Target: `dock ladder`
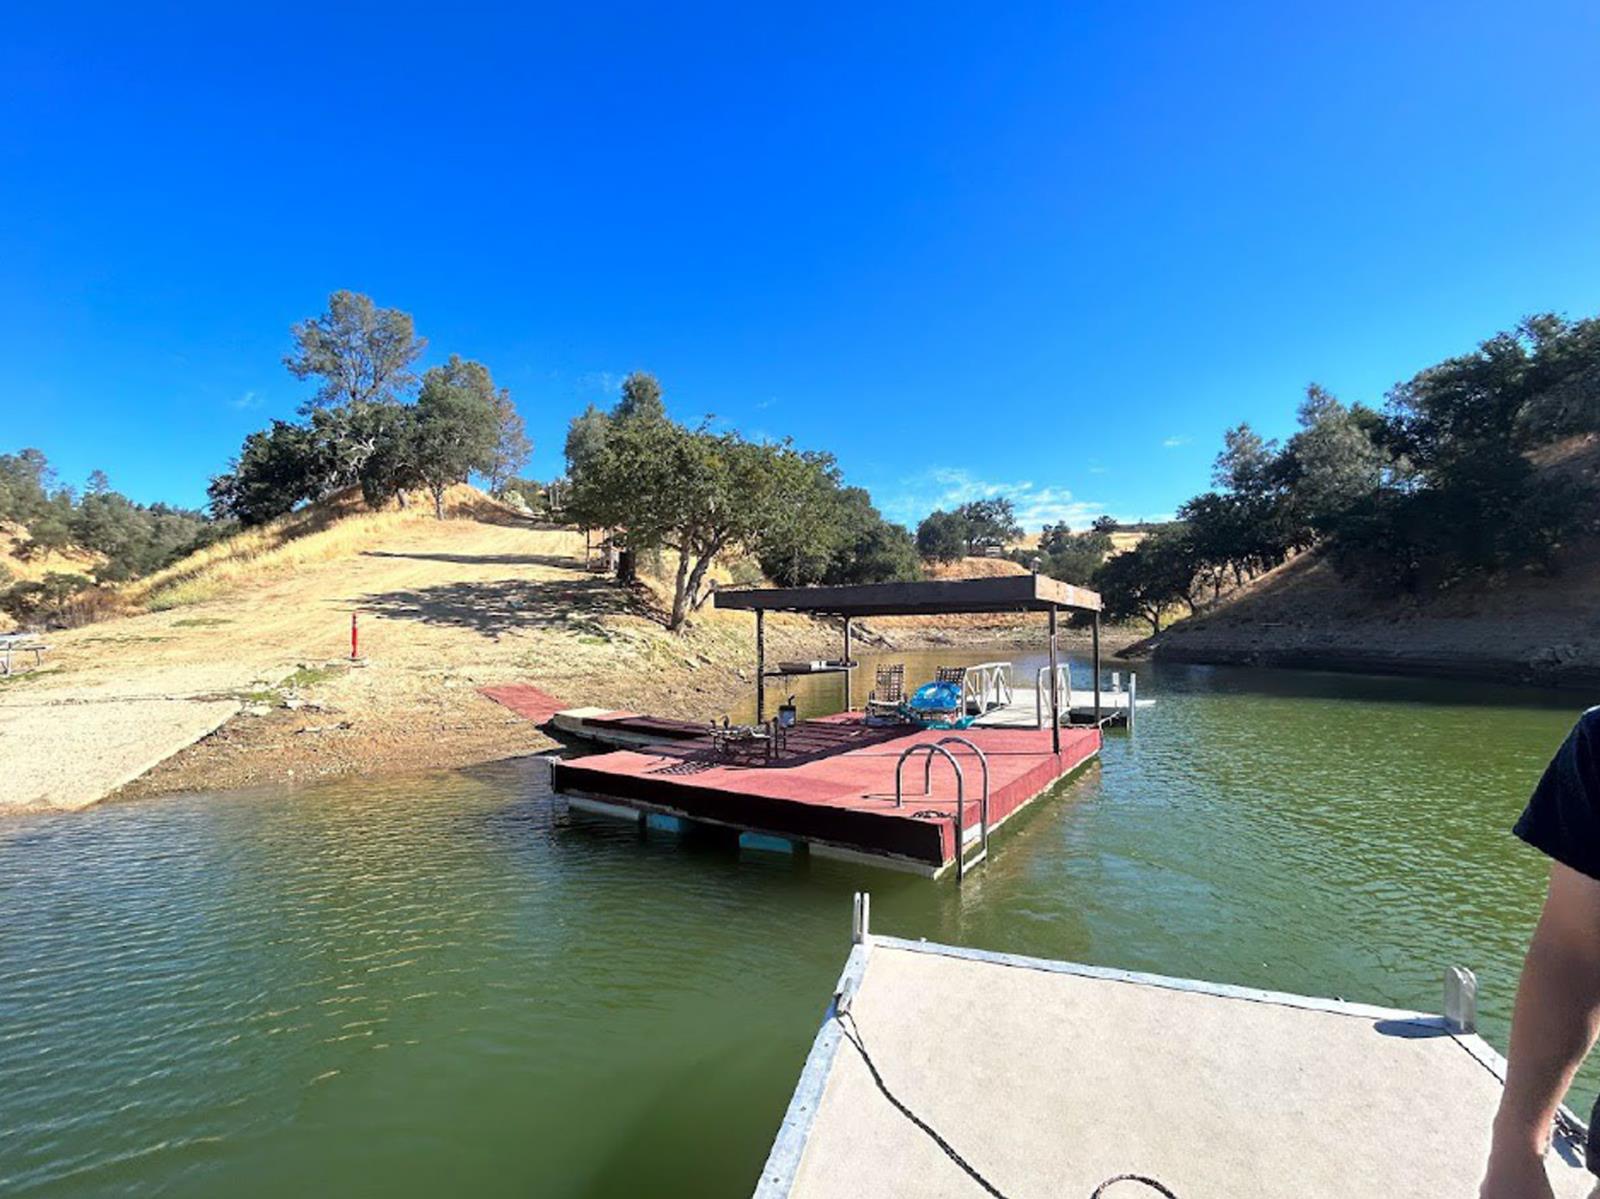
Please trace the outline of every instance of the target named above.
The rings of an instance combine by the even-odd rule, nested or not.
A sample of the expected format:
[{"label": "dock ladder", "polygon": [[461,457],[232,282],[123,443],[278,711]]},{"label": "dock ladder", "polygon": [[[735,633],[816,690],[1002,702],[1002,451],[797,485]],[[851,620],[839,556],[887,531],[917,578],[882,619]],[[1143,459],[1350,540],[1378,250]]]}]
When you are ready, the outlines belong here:
[{"label": "dock ladder", "polygon": [[[895,783],[895,807],[903,806],[903,768],[908,760],[919,753],[926,753],[923,795],[931,794],[931,770],[935,755],[949,761],[955,774],[957,789],[954,825],[955,859],[958,880],[963,879],[967,870],[985,862],[989,852],[990,774],[986,756],[981,749],[965,737],[950,735],[933,742],[909,746],[897,760]],[[964,772],[959,762],[946,746],[952,744],[968,749],[977,759],[981,768],[982,787],[980,799],[979,850],[975,856],[967,858],[964,819]]]}]

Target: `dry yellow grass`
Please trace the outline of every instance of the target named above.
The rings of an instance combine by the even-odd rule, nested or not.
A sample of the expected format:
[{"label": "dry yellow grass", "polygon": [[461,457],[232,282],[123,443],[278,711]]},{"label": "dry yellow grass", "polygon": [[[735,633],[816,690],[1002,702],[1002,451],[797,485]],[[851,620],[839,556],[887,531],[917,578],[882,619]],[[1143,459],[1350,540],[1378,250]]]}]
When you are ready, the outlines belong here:
[{"label": "dry yellow grass", "polygon": [[[408,525],[435,520],[431,502],[418,495],[409,499],[407,508],[390,508],[376,512],[366,509],[358,491],[348,491],[316,506],[307,508],[215,543],[158,572],[125,586],[120,594],[129,606],[155,612],[215,599],[231,591],[310,564],[346,558],[359,553]],[[474,488],[461,484],[446,494],[447,514],[516,520],[516,514]]]},{"label": "dry yellow grass", "polygon": [[1027,568],[1009,559],[969,556],[951,563],[933,562],[924,564],[926,574],[929,579],[957,579],[1007,577],[1028,574]]}]

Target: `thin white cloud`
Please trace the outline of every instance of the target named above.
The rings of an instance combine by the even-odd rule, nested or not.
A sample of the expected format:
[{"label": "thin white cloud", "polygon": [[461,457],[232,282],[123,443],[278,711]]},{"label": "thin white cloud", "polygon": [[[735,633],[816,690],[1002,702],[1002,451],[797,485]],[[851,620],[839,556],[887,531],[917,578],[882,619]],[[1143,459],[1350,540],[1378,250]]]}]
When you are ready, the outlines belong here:
[{"label": "thin white cloud", "polygon": [[1175,448],[1188,444],[1192,439],[1186,435],[1172,435],[1164,439],[1161,443],[1163,447],[1168,449]]},{"label": "thin white cloud", "polygon": [[576,378],[576,387],[579,395],[587,397],[602,396],[615,399],[620,391],[625,375],[610,371],[601,370],[586,372]]},{"label": "thin white cloud", "polygon": [[242,411],[254,409],[260,407],[262,401],[257,392],[253,390],[248,390],[238,397],[228,402],[231,408]]},{"label": "thin white cloud", "polygon": [[912,526],[936,508],[947,510],[974,500],[1003,496],[1013,501],[1018,521],[1027,532],[1035,532],[1046,524],[1064,521],[1074,528],[1084,527],[1105,511],[1104,505],[1095,501],[1078,500],[1069,489],[1037,485],[1032,480],[996,481],[981,479],[960,468],[936,468],[904,480],[900,494],[884,500],[881,507],[886,516]]}]

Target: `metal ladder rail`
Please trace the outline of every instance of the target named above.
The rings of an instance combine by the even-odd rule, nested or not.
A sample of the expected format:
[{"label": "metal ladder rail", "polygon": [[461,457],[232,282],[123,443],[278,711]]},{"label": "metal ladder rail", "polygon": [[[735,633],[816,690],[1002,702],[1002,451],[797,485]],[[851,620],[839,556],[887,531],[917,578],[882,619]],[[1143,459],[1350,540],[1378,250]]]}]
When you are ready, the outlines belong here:
[{"label": "metal ladder rail", "polygon": [[[966,869],[986,862],[989,850],[990,806],[990,774],[986,756],[981,749],[967,738],[957,735],[950,735],[940,739],[934,746],[941,747],[950,744],[960,745],[970,750],[977,758],[981,768],[982,786],[980,801],[980,850],[976,857],[969,861],[965,860],[964,808],[958,808],[956,827],[958,878],[962,876]],[[925,794],[929,789],[929,777],[933,758],[930,753],[925,769]]]},{"label": "metal ladder rail", "polygon": [[925,795],[931,792],[931,763],[934,755],[938,755],[950,762],[955,773],[957,788],[954,837],[958,881],[965,875],[963,831],[962,826],[964,814],[964,772],[956,758],[939,743],[921,743],[909,747],[900,755],[896,766],[895,789],[895,804],[897,808],[903,805],[902,772],[907,760],[921,751],[929,755],[928,767],[925,771]]}]

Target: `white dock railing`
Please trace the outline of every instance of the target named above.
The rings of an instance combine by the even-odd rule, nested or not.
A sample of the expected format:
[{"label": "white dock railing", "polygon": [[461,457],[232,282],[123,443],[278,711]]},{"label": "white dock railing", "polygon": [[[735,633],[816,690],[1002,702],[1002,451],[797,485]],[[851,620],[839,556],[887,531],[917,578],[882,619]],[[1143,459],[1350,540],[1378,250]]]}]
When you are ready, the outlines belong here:
[{"label": "white dock railing", "polygon": [[[1052,691],[1049,678],[1050,669],[1048,665],[1042,665],[1037,669],[1036,684],[1036,723],[1038,728],[1045,729],[1045,710],[1047,706],[1052,707],[1051,717],[1059,723],[1059,714],[1051,703]],[[1069,663],[1063,662],[1056,666],[1056,675],[1058,702],[1067,712],[1071,711],[1071,672]]]},{"label": "white dock railing", "polygon": [[[1108,685],[1101,681],[1100,694],[1106,702],[1102,713],[1121,714],[1130,732],[1134,729],[1137,710],[1137,675],[1131,671],[1127,674],[1125,690],[1121,671],[1111,671]],[[1048,665],[1041,665],[1037,670],[1036,693],[1036,727],[1043,729],[1047,727],[1045,712],[1051,706]],[[1075,706],[1070,663],[1062,662],[1056,667],[1060,710],[1070,715]]]},{"label": "white dock railing", "polygon": [[978,714],[1009,705],[1013,697],[1012,664],[1008,660],[982,663],[966,667],[962,682],[962,708],[965,713]]}]

